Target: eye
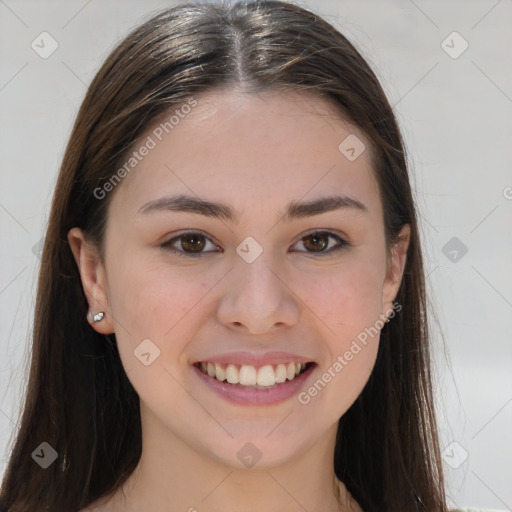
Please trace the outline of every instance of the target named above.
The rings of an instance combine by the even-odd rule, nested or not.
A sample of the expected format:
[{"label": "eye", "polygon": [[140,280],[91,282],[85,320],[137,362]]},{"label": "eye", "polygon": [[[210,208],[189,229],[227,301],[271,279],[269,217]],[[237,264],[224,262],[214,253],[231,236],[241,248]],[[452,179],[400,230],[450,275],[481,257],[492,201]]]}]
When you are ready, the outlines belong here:
[{"label": "eye", "polygon": [[[315,231],[303,236],[300,241],[307,250],[306,252],[315,253],[319,256],[325,256],[339,250],[343,249],[351,244],[335,234],[327,231]],[[338,245],[330,245],[329,240],[334,240]],[[328,250],[324,249],[328,248]]]},{"label": "eye", "polygon": [[[207,236],[197,231],[187,231],[169,240],[160,246],[169,251],[182,257],[189,257],[187,256],[196,257],[201,256],[203,248],[207,245],[205,241],[209,241],[213,247],[218,249],[218,246],[213,243]],[[175,244],[180,244],[182,249],[176,249]],[[205,251],[209,253],[213,251]]]},{"label": "eye", "polygon": [[[204,234],[198,231],[186,231],[162,244],[161,247],[181,257],[198,257],[209,252],[215,252],[215,249],[221,249]],[[324,256],[352,245],[336,234],[326,231],[314,231],[302,237],[300,242],[305,247],[307,252],[320,256]],[[207,251],[203,251],[209,242],[214,250]],[[334,240],[336,244],[330,244],[328,240]],[[176,245],[182,247],[177,249]]]}]

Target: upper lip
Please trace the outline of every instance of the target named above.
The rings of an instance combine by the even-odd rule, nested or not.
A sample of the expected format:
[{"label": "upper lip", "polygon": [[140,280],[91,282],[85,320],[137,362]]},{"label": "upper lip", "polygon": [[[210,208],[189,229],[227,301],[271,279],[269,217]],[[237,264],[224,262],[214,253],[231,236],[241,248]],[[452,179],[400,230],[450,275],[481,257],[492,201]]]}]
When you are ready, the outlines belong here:
[{"label": "upper lip", "polygon": [[202,362],[206,362],[222,364],[246,365],[257,366],[284,364],[292,362],[301,363],[306,363],[314,361],[310,358],[300,356],[296,354],[284,352],[275,352],[255,353],[238,351],[240,352],[234,352],[218,354],[193,361],[193,365]]}]

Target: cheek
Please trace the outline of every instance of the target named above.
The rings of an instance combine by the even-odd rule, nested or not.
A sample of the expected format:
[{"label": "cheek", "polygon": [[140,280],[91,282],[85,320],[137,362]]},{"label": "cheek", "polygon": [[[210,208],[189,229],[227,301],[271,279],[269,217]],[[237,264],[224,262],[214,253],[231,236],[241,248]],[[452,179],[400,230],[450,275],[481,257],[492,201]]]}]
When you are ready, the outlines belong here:
[{"label": "cheek", "polygon": [[191,276],[187,269],[171,268],[149,261],[144,261],[133,256],[129,260],[118,261],[109,278],[110,297],[120,355],[127,374],[134,371],[137,376],[145,366],[137,358],[138,347],[145,343],[148,349],[143,353],[152,352],[159,355],[148,368],[167,368],[175,372],[175,366],[190,339],[194,336],[193,326],[188,319],[208,290],[207,285],[200,280]]},{"label": "cheek", "polygon": [[361,393],[368,381],[374,367],[379,345],[379,336],[377,335],[370,340],[363,343],[356,338],[349,343],[336,355],[335,359],[324,366],[319,376],[305,392],[310,396],[322,394],[323,404],[331,404],[325,409],[332,408],[332,420],[336,421],[349,409]]},{"label": "cheek", "polygon": [[324,323],[328,337],[334,339],[343,346],[347,339],[358,334],[361,330],[374,324],[379,317],[381,311],[382,283],[381,269],[374,263],[368,262],[361,258],[353,258],[333,267],[322,273],[316,272],[313,279],[306,279],[303,275],[298,277],[293,288],[312,313]]},{"label": "cheek", "polygon": [[[139,266],[131,263],[124,268],[131,268],[130,274],[117,275],[115,290],[114,313],[119,325],[116,325],[116,336],[120,357],[125,373],[143,402],[147,403],[153,411],[170,411],[191,397],[184,391],[181,383],[184,379],[184,367],[181,363],[186,353],[186,346],[194,336],[200,322],[194,319],[194,313],[200,313],[201,298],[207,293],[207,286],[198,279],[189,278],[187,272],[181,272],[175,268],[171,271],[161,266],[146,264]],[[137,272],[137,267],[144,271]]]},{"label": "cheek", "polygon": [[321,361],[317,378],[303,396],[304,402],[316,400],[316,396],[323,395],[318,404],[333,403],[333,420],[337,419],[349,408],[359,395],[366,384],[374,366],[379,346],[380,330],[383,324],[380,318],[382,285],[381,268],[374,262],[369,262],[361,258],[348,261],[337,272],[332,269],[322,277],[317,273],[314,280],[298,280],[296,286],[301,290],[300,295],[308,298],[304,301],[320,322],[316,322],[317,327],[324,335],[324,339],[327,350]]},{"label": "cheek", "polygon": [[137,256],[134,250],[132,256],[117,260],[116,267],[111,271],[113,278],[109,280],[109,288],[112,292],[111,303],[113,307],[113,315],[135,335],[147,337],[152,336],[160,338],[171,329],[189,312],[205,293],[206,286],[193,272],[193,268],[166,265],[156,258]]}]

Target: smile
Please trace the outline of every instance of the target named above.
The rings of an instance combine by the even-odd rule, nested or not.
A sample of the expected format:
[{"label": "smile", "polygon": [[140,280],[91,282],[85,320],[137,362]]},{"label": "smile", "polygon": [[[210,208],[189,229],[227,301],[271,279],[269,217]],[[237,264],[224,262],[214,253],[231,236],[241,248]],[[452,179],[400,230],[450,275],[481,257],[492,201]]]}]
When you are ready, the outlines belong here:
[{"label": "smile", "polygon": [[303,373],[312,363],[307,363],[291,362],[284,364],[256,366],[245,364],[240,365],[230,364],[223,364],[207,362],[201,362],[196,365],[203,373],[215,379],[220,382],[226,382],[233,385],[237,385],[245,387],[249,389],[267,389],[294,379]]},{"label": "smile", "polygon": [[290,399],[298,394],[312,374],[317,366],[316,362],[297,362],[293,361],[259,365],[243,364],[241,357],[238,364],[223,362],[214,362],[200,361],[192,365],[195,374],[209,392],[236,405],[255,406],[267,406],[276,405]]}]

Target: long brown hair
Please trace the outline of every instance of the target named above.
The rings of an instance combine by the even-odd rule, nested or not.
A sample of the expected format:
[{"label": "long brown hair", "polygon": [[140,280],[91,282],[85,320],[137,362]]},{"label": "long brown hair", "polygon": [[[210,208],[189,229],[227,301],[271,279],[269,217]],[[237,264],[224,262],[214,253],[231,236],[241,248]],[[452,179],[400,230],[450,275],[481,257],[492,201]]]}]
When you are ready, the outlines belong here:
[{"label": "long brown hair", "polygon": [[[35,312],[31,367],[24,408],[0,494],[0,512],[76,511],[118,488],[136,467],[142,450],[139,398],[123,370],[114,335],[104,336],[91,329],[86,320],[88,308],[78,270],[67,240],[67,232],[77,225],[101,248],[110,194],[100,201],[93,192],[111,178],[138,137],[170,108],[214,87],[238,87],[246,91],[291,90],[307,91],[327,99],[351,122],[360,127],[372,143],[374,169],[383,204],[388,251],[404,224],[410,224],[410,239],[405,270],[396,300],[403,310],[383,327],[375,368],[364,390],[339,422],[334,459],[334,471],[366,512],[446,512],[446,503],[432,392],[424,274],[416,212],[409,180],[404,145],[393,111],[374,73],[352,44],[335,28],[308,10],[276,0],[226,5],[205,2],[182,4],[161,12],[131,32],[112,52],[90,85],[80,109],[62,163],[54,196],[42,255]],[[32,452],[44,441],[58,453],[58,459],[45,470],[33,461]]]}]

